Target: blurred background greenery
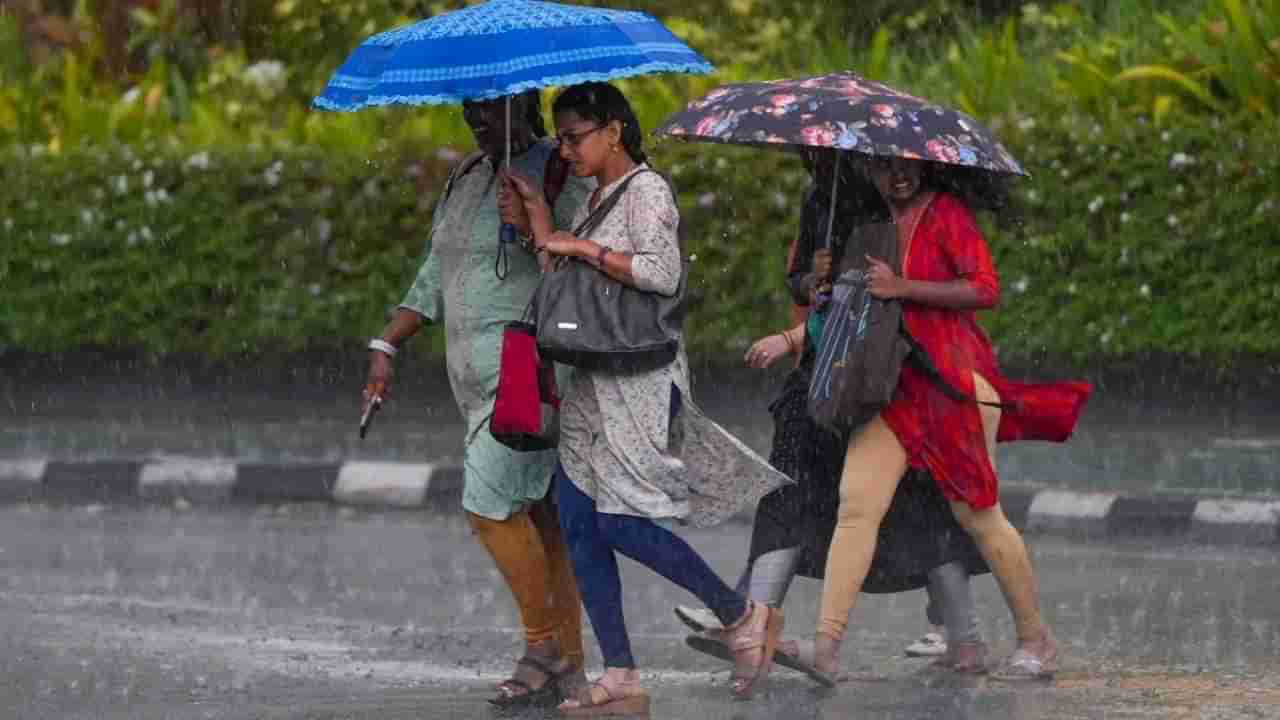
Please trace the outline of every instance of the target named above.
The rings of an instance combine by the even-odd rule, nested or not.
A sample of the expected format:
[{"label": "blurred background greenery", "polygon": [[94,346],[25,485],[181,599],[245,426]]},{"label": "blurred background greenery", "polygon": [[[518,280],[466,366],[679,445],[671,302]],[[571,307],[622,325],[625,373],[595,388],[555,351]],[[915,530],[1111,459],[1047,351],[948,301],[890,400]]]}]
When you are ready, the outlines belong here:
[{"label": "blurred background greenery", "polygon": [[[471,144],[457,108],[389,108],[344,115],[313,111],[308,104],[343,58],[368,34],[466,4],[423,0],[4,0],[0,16],[0,349],[45,352],[97,347],[236,360],[276,353],[352,346],[377,329],[415,272],[441,177]],[[987,223],[1006,290],[1002,309],[983,318],[1007,359],[1017,362],[1123,363],[1166,355],[1222,369],[1280,360],[1280,219],[1277,121],[1280,114],[1280,0],[1078,0],[1038,3],[1015,0],[870,0],[844,4],[817,0],[596,0],[650,11],[719,66],[709,78],[647,78],[623,83],[648,128],[716,84],[850,69],[968,111],[991,125],[1033,174],[1018,185],[1021,210],[1011,222]],[[779,327],[787,315],[780,274],[806,180],[797,161],[783,154],[670,143],[658,146],[655,160],[677,177],[694,261],[691,347],[700,356],[733,361],[750,337]]]}]

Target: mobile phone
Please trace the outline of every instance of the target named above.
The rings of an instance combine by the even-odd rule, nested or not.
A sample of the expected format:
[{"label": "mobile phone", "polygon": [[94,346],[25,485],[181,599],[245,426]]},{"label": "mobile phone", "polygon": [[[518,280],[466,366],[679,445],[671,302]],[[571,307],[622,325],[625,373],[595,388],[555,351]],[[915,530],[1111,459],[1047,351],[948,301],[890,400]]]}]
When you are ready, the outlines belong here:
[{"label": "mobile phone", "polygon": [[374,415],[380,407],[383,401],[381,396],[374,396],[367,405],[360,418],[359,431],[359,437],[363,440],[366,436]]}]

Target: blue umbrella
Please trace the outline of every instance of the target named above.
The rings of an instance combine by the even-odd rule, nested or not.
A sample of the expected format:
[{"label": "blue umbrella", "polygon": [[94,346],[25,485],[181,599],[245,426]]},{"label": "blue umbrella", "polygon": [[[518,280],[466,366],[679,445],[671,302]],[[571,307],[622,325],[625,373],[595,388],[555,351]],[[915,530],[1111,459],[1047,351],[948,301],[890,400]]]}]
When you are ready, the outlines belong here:
[{"label": "blue umbrella", "polygon": [[[529,90],[666,72],[710,75],[715,68],[647,13],[524,0],[491,0],[369,37],[340,67],[313,103],[318,109],[344,111],[395,104],[447,104],[507,97],[507,132],[510,128],[510,96]],[[504,224],[500,242],[515,242],[515,229]],[[508,140],[505,164],[510,167],[510,144]]]},{"label": "blue umbrella", "polygon": [[507,97],[527,90],[665,72],[707,74],[715,71],[712,65],[647,13],[524,0],[492,0],[369,37],[340,67],[313,105],[324,110],[350,111],[392,104],[446,104]]}]

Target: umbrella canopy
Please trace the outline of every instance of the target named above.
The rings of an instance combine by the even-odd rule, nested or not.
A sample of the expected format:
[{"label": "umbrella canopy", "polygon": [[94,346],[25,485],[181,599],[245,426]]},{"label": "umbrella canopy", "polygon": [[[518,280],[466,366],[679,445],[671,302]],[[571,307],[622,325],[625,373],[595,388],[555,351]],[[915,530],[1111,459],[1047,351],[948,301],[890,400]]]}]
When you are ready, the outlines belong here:
[{"label": "umbrella canopy", "polygon": [[667,119],[654,133],[692,140],[794,149],[801,146],[847,150],[875,156],[912,158],[981,169],[999,173],[1026,175],[1025,171],[989,130],[970,116],[851,73],[843,72],[808,78],[725,85],[713,91]]},{"label": "umbrella canopy", "polygon": [[510,96],[527,90],[665,72],[710,74],[714,67],[647,13],[524,0],[491,0],[370,37],[340,66],[314,105],[325,110],[350,111],[391,104],[448,104]]}]

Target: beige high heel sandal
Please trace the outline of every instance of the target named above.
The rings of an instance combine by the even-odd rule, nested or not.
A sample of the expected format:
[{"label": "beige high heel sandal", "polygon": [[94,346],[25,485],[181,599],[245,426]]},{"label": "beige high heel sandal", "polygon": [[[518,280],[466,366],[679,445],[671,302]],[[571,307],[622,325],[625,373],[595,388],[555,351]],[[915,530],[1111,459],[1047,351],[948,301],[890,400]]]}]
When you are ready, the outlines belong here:
[{"label": "beige high heel sandal", "polygon": [[[725,630],[725,640],[735,664],[731,679],[733,695],[741,699],[750,699],[756,687],[769,673],[785,621],[782,611],[751,600],[745,618]],[[752,660],[755,651],[762,653],[758,660]]]},{"label": "beige high heel sandal", "polygon": [[615,695],[621,688],[611,689],[600,681],[592,682],[579,693],[578,697],[561,704],[558,709],[560,714],[571,717],[642,716],[648,716],[650,707],[650,697],[639,685],[638,679],[635,683],[624,683],[623,687],[634,685],[639,692]]}]

